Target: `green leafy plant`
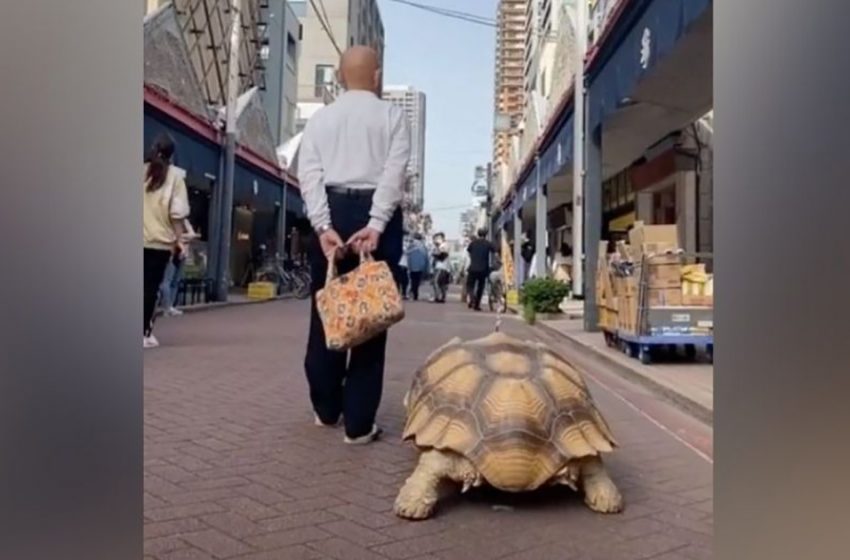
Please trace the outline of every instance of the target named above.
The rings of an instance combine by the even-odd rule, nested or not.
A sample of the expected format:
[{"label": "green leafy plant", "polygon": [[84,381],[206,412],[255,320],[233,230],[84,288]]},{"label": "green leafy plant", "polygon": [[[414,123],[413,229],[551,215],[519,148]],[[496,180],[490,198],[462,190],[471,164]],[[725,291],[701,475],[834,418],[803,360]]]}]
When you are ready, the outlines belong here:
[{"label": "green leafy plant", "polygon": [[563,300],[569,293],[569,285],[561,281],[550,278],[535,278],[527,281],[522,287],[520,291],[520,301],[524,308],[531,308],[535,313],[556,313],[560,311],[560,305]]}]

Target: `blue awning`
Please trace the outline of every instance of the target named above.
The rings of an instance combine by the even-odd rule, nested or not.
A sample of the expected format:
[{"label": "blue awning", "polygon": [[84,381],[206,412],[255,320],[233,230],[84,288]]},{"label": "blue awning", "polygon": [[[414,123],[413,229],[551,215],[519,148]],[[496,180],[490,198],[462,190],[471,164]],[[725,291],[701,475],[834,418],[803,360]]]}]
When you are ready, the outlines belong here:
[{"label": "blue awning", "polygon": [[201,136],[176,120],[160,112],[146,104],[144,109],[143,124],[144,146],[145,153],[149,150],[156,137],[163,133],[169,134],[175,140],[175,147],[174,164],[186,170],[188,179],[198,184],[206,184],[209,180],[204,176],[208,174],[214,177],[219,176],[220,152],[219,145]]},{"label": "blue awning", "polygon": [[624,100],[632,95],[639,81],[670,53],[699,17],[712,7],[712,0],[631,0],[616,23],[611,35],[606,39],[588,73],[589,92],[588,109],[588,128],[592,130],[604,121],[608,115],[620,108]]}]

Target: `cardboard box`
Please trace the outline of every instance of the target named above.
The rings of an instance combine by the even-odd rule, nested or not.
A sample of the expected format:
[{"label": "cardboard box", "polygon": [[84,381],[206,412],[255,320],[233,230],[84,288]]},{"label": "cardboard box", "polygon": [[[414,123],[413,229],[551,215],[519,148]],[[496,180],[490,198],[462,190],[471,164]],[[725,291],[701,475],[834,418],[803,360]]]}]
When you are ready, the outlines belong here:
[{"label": "cardboard box", "polygon": [[645,281],[647,286],[652,289],[673,288],[681,289],[682,284],[681,271],[681,264],[676,262],[669,264],[650,264],[639,268],[639,274],[646,275]]},{"label": "cardboard box", "polygon": [[639,253],[645,255],[662,255],[679,252],[679,247],[672,243],[662,243],[659,242],[655,243],[644,243],[640,248]]},{"label": "cardboard box", "polygon": [[713,307],[713,295],[682,293],[682,305],[688,307]]},{"label": "cardboard box", "polygon": [[677,288],[650,288],[647,295],[648,305],[651,307],[664,307],[679,306],[683,305],[683,294],[681,289]]},{"label": "cardboard box", "polygon": [[637,330],[637,299],[633,296],[620,296],[618,299],[619,306],[618,313],[618,328],[626,333],[635,334]]},{"label": "cardboard box", "polygon": [[638,276],[631,276],[629,277],[615,277],[615,291],[618,296],[636,296],[638,291]]},{"label": "cardboard box", "polygon": [[632,247],[632,251],[641,251],[645,244],[659,244],[671,246],[675,248],[679,247],[678,236],[678,227],[675,225],[646,225],[641,221],[637,221],[634,226],[629,232],[629,243]]}]

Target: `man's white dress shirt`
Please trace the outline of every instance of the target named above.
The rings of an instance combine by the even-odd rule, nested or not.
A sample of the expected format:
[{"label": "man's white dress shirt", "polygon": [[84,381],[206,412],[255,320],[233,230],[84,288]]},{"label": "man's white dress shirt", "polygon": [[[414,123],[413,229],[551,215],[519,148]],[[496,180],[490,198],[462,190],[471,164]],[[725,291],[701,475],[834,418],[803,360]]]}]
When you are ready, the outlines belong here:
[{"label": "man's white dress shirt", "polygon": [[402,201],[406,170],[410,154],[410,132],[403,110],[379,98],[369,91],[346,91],[332,104],[321,109],[310,118],[304,130],[299,150],[298,173],[301,193],[306,205],[308,218],[315,229],[332,225],[325,186],[335,186],[353,189],[375,189],[368,225],[381,233]]}]

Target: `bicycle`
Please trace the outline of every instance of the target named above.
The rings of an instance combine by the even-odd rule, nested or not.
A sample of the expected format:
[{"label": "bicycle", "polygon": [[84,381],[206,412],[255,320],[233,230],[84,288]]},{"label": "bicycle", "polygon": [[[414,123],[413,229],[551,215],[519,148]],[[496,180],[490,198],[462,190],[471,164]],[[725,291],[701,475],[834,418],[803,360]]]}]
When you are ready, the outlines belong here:
[{"label": "bicycle", "polygon": [[498,311],[504,314],[507,310],[507,301],[502,279],[500,278],[501,271],[496,270],[488,278],[488,305],[491,312]]},{"label": "bicycle", "polygon": [[277,254],[275,257],[267,259],[263,266],[256,272],[256,279],[259,281],[271,282],[277,285],[278,295],[291,294],[298,299],[305,299],[310,296],[310,277],[309,270],[302,266],[295,267],[293,270],[287,270],[285,264],[285,260]]}]

